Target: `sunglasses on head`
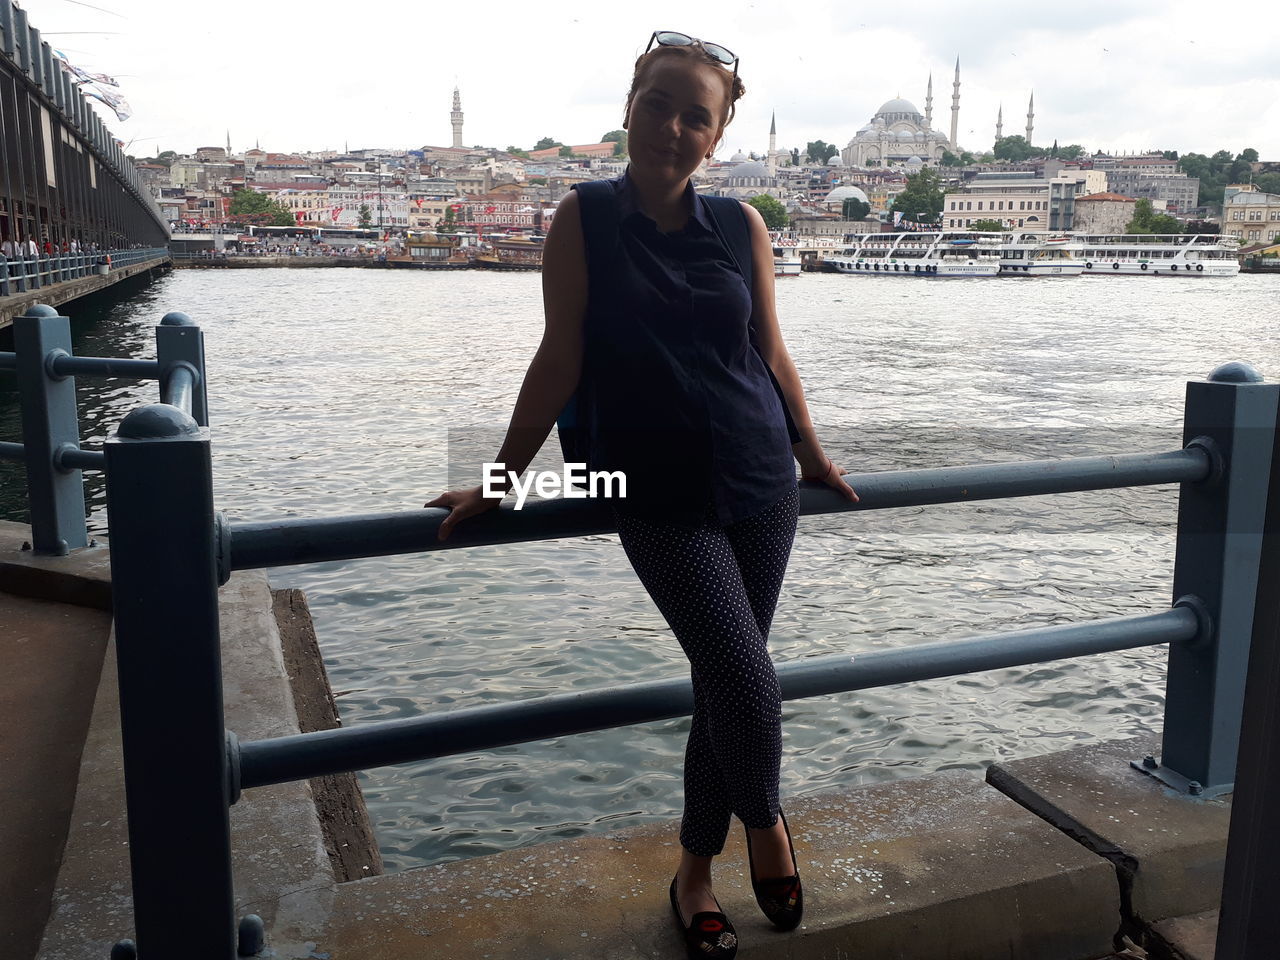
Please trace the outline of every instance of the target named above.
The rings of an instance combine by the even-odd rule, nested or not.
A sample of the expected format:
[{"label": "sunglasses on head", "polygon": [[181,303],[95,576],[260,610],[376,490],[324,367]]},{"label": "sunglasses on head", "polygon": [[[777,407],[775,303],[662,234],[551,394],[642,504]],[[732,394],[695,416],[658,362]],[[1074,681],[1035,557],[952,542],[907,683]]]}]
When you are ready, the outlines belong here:
[{"label": "sunglasses on head", "polygon": [[696,45],[717,61],[726,66],[731,66],[735,77],[738,63],[738,57],[726,48],[718,44],[703,41],[679,32],[671,31],[655,31],[651,36],[646,53],[652,48],[655,42],[660,46],[687,46]]}]

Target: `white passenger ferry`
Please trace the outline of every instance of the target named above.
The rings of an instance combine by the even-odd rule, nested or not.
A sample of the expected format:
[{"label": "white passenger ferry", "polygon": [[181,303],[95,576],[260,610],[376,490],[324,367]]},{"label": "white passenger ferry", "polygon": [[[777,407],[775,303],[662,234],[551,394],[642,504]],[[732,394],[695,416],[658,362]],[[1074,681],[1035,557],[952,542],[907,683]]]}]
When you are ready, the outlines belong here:
[{"label": "white passenger ferry", "polygon": [[802,258],[793,246],[781,245],[775,242],[773,250],[775,277],[800,276],[803,264]]},{"label": "white passenger ferry", "polygon": [[1081,249],[1074,255],[1084,262],[1084,276],[1131,276],[1231,277],[1239,273],[1240,267],[1237,254],[1238,238],[1218,234],[1128,235],[1094,235],[1072,234],[1072,242]]},{"label": "white passenger ferry", "polygon": [[1000,249],[1000,276],[1037,277],[1054,276],[1071,277],[1080,275],[1085,271],[1084,261],[1078,258],[1082,249],[1081,244],[1064,235],[1047,235],[1030,232],[1018,231],[1003,234]]},{"label": "white passenger ferry", "polygon": [[922,231],[918,232],[868,234],[836,255],[823,255],[824,270],[844,273],[948,278],[963,277],[994,277],[1000,273],[999,234],[956,231]]}]

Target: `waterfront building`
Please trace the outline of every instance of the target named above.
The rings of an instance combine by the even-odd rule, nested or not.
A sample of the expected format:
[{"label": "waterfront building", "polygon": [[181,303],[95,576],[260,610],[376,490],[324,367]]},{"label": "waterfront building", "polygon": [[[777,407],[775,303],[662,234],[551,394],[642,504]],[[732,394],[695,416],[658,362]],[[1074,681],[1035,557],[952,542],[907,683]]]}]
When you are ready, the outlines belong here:
[{"label": "waterfront building", "polygon": [[1280,240],[1280,194],[1273,194],[1260,191],[1252,184],[1233,184],[1226,187],[1222,219],[1222,233],[1239,238],[1244,243],[1254,243]]},{"label": "waterfront building", "polygon": [[1075,219],[1074,228],[1076,232],[1095,235],[1108,235],[1125,234],[1128,223],[1133,219],[1136,199],[1116,193],[1100,192],[1077,197],[1075,203]]},{"label": "waterfront building", "polygon": [[1005,173],[981,173],[960,187],[945,194],[942,217],[944,227],[951,229],[966,229],[978,220],[997,220],[1007,227],[1041,231],[1073,229],[1073,209],[1078,183],[1074,177],[1061,177],[1050,180],[1031,178],[1020,172]]},{"label": "waterfront building", "polygon": [[540,210],[533,198],[526,194],[514,194],[501,192],[456,202],[458,223],[477,225],[487,229],[507,230],[513,227],[531,231],[542,226]]}]

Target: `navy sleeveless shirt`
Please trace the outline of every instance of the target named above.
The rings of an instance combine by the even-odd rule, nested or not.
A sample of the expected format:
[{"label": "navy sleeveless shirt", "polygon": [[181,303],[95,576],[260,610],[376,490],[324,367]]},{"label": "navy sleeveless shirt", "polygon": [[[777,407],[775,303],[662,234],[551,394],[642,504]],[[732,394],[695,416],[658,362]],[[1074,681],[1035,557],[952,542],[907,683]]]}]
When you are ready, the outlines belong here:
[{"label": "navy sleeveless shirt", "polygon": [[[715,230],[706,203],[689,184],[686,195],[694,212],[680,231],[665,235],[642,210],[626,174],[610,182],[616,207],[617,241],[612,251],[586,248],[591,287],[584,333],[584,396],[590,407],[590,469],[623,471],[627,478],[627,497],[610,502],[622,514],[696,525],[710,514],[722,525],[749,517],[772,505],[797,485],[790,435],[781,399],[763,359],[748,338],[753,297]],[[579,194],[586,238],[590,238],[588,195]]]}]

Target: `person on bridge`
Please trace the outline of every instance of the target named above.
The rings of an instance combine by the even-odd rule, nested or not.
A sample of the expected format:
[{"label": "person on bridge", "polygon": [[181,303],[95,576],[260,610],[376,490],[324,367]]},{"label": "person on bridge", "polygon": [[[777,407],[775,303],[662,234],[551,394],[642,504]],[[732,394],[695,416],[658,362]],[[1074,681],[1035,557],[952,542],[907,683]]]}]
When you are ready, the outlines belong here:
[{"label": "person on bridge", "polygon": [[[695,705],[685,755],[681,861],[669,888],[670,902],[690,957],[728,959],[736,954],[737,935],[712,892],[712,859],[721,853],[733,814],[745,825],[753,889],[763,913],[781,930],[799,924],[804,906],[798,868],[778,799],[781,750],[781,694],[766,642],[799,517],[795,460],[804,479],[827,485],[852,502],[858,498],[821,446],[809,417],[799,376],[782,339],[775,307],[773,253],[763,218],[748,204],[702,197],[690,177],[710,159],[744,89],[736,57],[720,45],[660,30],[637,61],[623,113],[631,160],[623,177],[579,184],[561,200],[543,248],[545,331],[525,377],[497,460],[511,476],[496,486],[504,493],[528,467],[569,398],[575,395],[590,467],[626,473],[626,497],[609,501],[625,554],[690,661]],[[444,492],[424,505],[449,509],[438,534],[445,541],[459,522],[500,504],[480,486]]]}]

